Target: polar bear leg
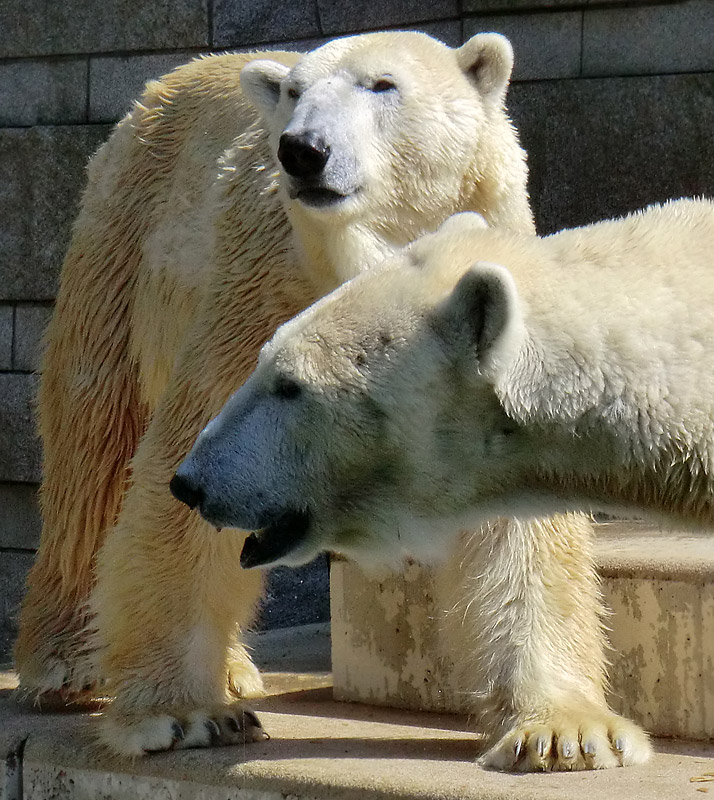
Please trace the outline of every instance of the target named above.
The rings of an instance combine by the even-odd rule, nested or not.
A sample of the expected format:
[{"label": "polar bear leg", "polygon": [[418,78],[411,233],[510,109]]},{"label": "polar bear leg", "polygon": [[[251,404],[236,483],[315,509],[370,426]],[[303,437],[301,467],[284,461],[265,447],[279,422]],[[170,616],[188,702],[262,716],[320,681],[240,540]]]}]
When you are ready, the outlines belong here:
[{"label": "polar bear leg", "polygon": [[592,554],[592,525],[581,515],[565,515],[543,520],[502,520],[462,539],[458,551],[442,573],[440,583],[446,615],[444,631],[450,651],[458,660],[460,684],[472,697],[472,711],[492,743],[481,763],[492,768],[519,771],[588,769],[642,763],[651,753],[650,741],[640,728],[609,710],[604,696],[605,667],[602,600]]},{"label": "polar bear leg", "polygon": [[[65,701],[90,696],[98,680],[84,630],[87,619],[86,605],[93,582],[94,557],[108,529],[116,521],[127,478],[127,465],[144,430],[146,409],[140,398],[136,368],[128,351],[131,299],[126,288],[139,257],[139,243],[116,234],[127,227],[122,216],[127,213],[119,201],[102,215],[89,213],[91,208],[104,207],[95,173],[91,173],[84,204],[63,269],[61,288],[47,335],[38,402],[40,430],[44,445],[42,498],[43,528],[37,557],[28,577],[28,590],[23,603],[15,657],[22,692],[42,701],[53,694]],[[117,137],[102,149],[122,157],[121,140]]]},{"label": "polar bear leg", "polygon": [[110,533],[97,559],[97,580],[91,601],[96,627],[101,670],[114,701],[103,719],[101,738],[114,750],[126,755],[184,746],[205,746],[260,739],[263,734],[253,716],[234,716],[244,709],[236,700],[261,693],[262,679],[239,640],[240,630],[251,623],[262,586],[262,572],[241,570],[239,557],[246,534],[233,530],[217,531],[169,493],[169,481],[201,430],[249,372],[262,339],[250,347],[239,327],[250,315],[224,312],[209,302],[200,314],[132,463],[133,475],[117,525]]},{"label": "polar bear leg", "polygon": [[260,676],[244,650],[235,646],[238,629],[250,623],[262,584],[261,573],[241,571],[238,560],[245,535],[235,531],[217,532],[170,495],[167,485],[175,465],[168,461],[151,430],[137,452],[134,484],[128,493],[118,525],[110,534],[98,557],[97,585],[92,597],[103,674],[107,677],[109,693],[115,697],[101,725],[101,737],[114,751],[131,756],[178,746],[210,746],[260,738],[259,727],[249,715],[247,729],[234,695],[255,695],[261,688]]},{"label": "polar bear leg", "polygon": [[[43,490],[43,528],[39,550],[27,581],[27,593],[23,601],[19,635],[15,647],[15,661],[19,673],[21,693],[33,697],[42,706],[56,702],[80,702],[96,695],[101,683],[90,641],[85,628],[88,622],[88,599],[94,580],[94,561],[97,550],[118,513],[127,475],[127,466],[143,426],[138,403],[128,378],[123,386],[112,386],[103,397],[88,398],[85,404],[76,403],[70,387],[56,394],[54,401],[41,396],[44,435],[45,463]],[[115,379],[127,377],[121,363],[112,372]],[[71,384],[72,372],[63,375]],[[51,415],[55,425],[46,425]]]}]

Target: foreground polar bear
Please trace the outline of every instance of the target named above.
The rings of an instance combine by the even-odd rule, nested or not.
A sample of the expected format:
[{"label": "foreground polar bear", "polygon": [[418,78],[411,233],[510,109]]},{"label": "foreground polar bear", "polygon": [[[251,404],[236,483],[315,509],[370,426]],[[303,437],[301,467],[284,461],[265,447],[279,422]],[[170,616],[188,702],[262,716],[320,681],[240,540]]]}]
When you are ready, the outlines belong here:
[{"label": "foreground polar bear", "polygon": [[[260,530],[245,541],[243,565],[304,562],[322,550],[337,551],[359,560],[399,560],[404,554],[433,562],[460,529],[505,514],[531,515],[588,509],[643,513],[708,527],[714,525],[714,203],[679,201],[619,220],[563,232],[544,239],[488,229],[477,215],[457,215],[376,272],[359,276],[281,328],[262,351],[257,370],[204,431],[172,482],[174,490],[197,505],[202,516],[216,526]],[[592,568],[590,552],[571,548],[560,537],[532,537],[531,548],[550,547],[558,557],[541,574],[539,562],[503,564],[501,543],[487,527],[479,549],[496,572],[488,587],[495,595],[474,602],[491,606],[485,615],[493,628],[509,629],[516,613],[545,650],[548,646],[547,625],[589,599],[578,595],[578,584],[560,583],[559,570],[575,576]],[[614,748],[647,746],[626,727],[580,729],[567,716],[533,746],[562,760],[587,760],[588,749],[609,732]],[[507,643],[496,638],[490,655],[505,671],[514,655]],[[529,744],[520,733],[509,740],[515,759]],[[558,595],[543,590],[550,583],[561,584]]]},{"label": "foreground polar bear", "polygon": [[[101,728],[107,745],[125,754],[262,737],[258,722],[234,700],[260,691],[260,678],[237,637],[250,621],[261,584],[259,574],[237,568],[244,536],[216,533],[169,495],[167,483],[198,434],[252,368],[260,347],[278,325],[339,284],[463,209],[478,211],[493,225],[529,233],[534,229],[527,200],[525,160],[503,106],[513,58],[504,38],[482,34],[454,51],[422,34],[361,35],[329,44],[306,56],[273,53],[243,70],[242,85],[258,116],[239,88],[239,71],[254,56],[228,55],[195,61],[152,85],[91,163],[88,187],[64,268],[43,371],[39,413],[45,448],[44,526],[38,560],[30,575],[16,655],[23,690],[46,697],[53,690],[66,700],[97,692],[116,696]],[[607,710],[603,696],[603,654],[596,583],[591,571],[561,579],[576,582],[587,601],[573,614],[549,620],[549,653],[533,650],[517,619],[496,636],[512,656],[508,674],[491,667],[494,630],[474,613],[470,582],[482,570],[463,553],[449,574],[457,595],[444,603],[468,607],[458,638],[469,640],[465,687],[479,693],[490,687],[489,700],[480,706],[503,733],[538,719],[545,731],[562,719],[602,731],[621,722]],[[539,535],[588,548],[589,525],[574,517],[536,523],[501,524],[509,563]],[[601,736],[587,762],[599,766],[619,762]],[[624,740],[622,761],[636,760],[642,752]],[[536,571],[547,569],[547,550],[534,556]],[[86,607],[96,563],[96,587],[89,616]],[[543,765],[535,750],[531,767]]]}]

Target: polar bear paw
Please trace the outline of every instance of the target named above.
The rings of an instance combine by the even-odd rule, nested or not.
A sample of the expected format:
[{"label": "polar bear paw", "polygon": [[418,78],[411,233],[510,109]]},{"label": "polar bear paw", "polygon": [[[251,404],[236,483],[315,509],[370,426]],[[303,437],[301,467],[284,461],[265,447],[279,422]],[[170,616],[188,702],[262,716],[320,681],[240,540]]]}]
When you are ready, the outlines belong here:
[{"label": "polar bear paw", "polygon": [[30,703],[39,709],[45,711],[61,710],[76,707],[96,707],[101,704],[101,682],[97,677],[96,668],[86,659],[76,658],[72,661],[65,661],[57,657],[33,658],[22,663],[19,673],[20,680],[16,695],[20,702]]},{"label": "polar bear paw", "polygon": [[495,770],[519,772],[589,770],[641,764],[648,760],[653,751],[647,734],[635,724],[615,714],[601,714],[584,718],[582,714],[563,714],[549,720],[525,722],[514,727],[495,744],[481,759],[482,766]]},{"label": "polar bear paw", "polygon": [[237,703],[173,714],[159,713],[129,714],[120,715],[109,711],[102,719],[100,725],[100,741],[110,749],[123,756],[137,757],[156,752],[179,749],[233,745],[264,741],[269,738],[255,713],[242,704]]}]

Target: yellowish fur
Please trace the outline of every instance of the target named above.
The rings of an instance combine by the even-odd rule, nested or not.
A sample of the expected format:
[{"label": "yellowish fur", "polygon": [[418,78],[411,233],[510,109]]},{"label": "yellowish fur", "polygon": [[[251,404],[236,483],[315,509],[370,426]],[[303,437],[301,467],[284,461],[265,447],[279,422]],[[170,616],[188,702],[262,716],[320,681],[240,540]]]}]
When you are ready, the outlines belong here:
[{"label": "yellowish fur", "polygon": [[[129,461],[165,389],[188,328],[193,324],[212,260],[212,243],[203,230],[197,230],[180,270],[144,257],[145,242],[159,226],[169,224],[178,211],[216,212],[213,201],[205,198],[215,192],[219,160],[239,132],[263,146],[253,157],[259,166],[269,158],[254,112],[239,92],[239,74],[249,55],[229,55],[196,60],[148,86],[144,96],[90,163],[88,185],[62,272],[56,311],[47,332],[39,401],[40,431],[44,445],[44,477],[41,496],[44,522],[40,550],[29,576],[15,655],[23,691],[74,693],[96,685],[99,678],[84,628],[87,618],[86,604],[94,581],[94,560],[108,529],[117,521],[129,475]],[[271,57],[293,64],[298,54],[271,53]],[[287,221],[274,201],[284,236],[290,235]],[[254,587],[248,587],[246,606],[252,610]],[[284,317],[301,307],[288,304]],[[254,690],[259,682],[254,674],[248,682]]]},{"label": "yellowish fur", "polygon": [[[278,326],[322,294],[460,210],[478,211],[492,224],[532,233],[524,158],[502,106],[502,92],[481,106],[450,51],[421,34],[381,34],[353,38],[323,51],[305,69],[347,56],[363,66],[392,55],[412,72],[420,90],[408,111],[416,121],[443,96],[460,97],[474,119],[467,162],[453,164],[459,191],[448,197],[434,193],[416,201],[416,188],[430,181],[428,153],[443,127],[437,115],[428,141],[413,140],[417,151],[376,152],[384,175],[379,207],[353,221],[313,214],[285,197],[273,155],[280,129],[268,131],[240,92],[240,67],[262,54],[220,56],[197,60],[154,83],[90,164],[88,186],[63,270],[56,312],[48,332],[40,401],[40,426],[45,448],[42,542],[29,579],[16,655],[23,692],[39,695],[59,691],[63,697],[109,693],[116,698],[104,721],[103,738],[112,749],[130,755],[177,745],[174,724],[183,726],[183,744],[211,744],[210,722],[236,710],[232,697],[260,692],[260,677],[239,641],[240,629],[250,623],[262,583],[256,573],[238,570],[242,535],[216,532],[170,497],[166,485],[198,433],[253,369],[259,348]],[[546,726],[564,715],[575,725],[594,716],[578,702],[587,695],[598,718],[620,720],[606,710],[602,688],[603,661],[597,589],[589,567],[575,568],[586,599],[576,620],[565,616],[542,635],[563,644],[554,651],[540,646],[540,629],[524,633],[527,643],[482,625],[489,609],[473,604],[475,541],[511,542],[502,555],[502,568],[530,552],[529,523],[504,523],[477,536],[455,561],[464,593],[450,602],[466,643],[465,684],[474,688],[475,710],[488,693],[495,737],[535,717]],[[589,527],[580,519],[560,517],[532,528],[579,560],[576,544],[588,539]],[[503,684],[490,654],[496,633],[517,653],[533,651]],[[467,69],[478,46],[509,60],[498,41],[482,39],[457,51],[460,68]],[[293,66],[299,55],[270,52],[262,57]],[[533,554],[535,572],[543,568],[540,549]],[[577,625],[584,633],[569,645],[565,643]],[[544,605],[558,603],[546,585]],[[238,740],[222,729],[221,742]],[[511,63],[496,65],[507,76]],[[94,587],[91,616],[86,605]],[[552,680],[540,679],[546,665]],[[572,678],[579,687],[564,692]]]}]

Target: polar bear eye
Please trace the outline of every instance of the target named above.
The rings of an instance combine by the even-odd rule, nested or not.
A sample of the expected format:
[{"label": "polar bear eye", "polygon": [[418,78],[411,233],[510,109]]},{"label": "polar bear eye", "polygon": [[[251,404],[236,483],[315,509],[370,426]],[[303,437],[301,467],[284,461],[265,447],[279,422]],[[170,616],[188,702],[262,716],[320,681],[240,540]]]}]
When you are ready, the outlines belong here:
[{"label": "polar bear eye", "polygon": [[387,78],[380,78],[372,84],[371,91],[377,93],[387,92],[396,89],[395,83],[391,80]]},{"label": "polar bear eye", "polygon": [[293,87],[292,87],[287,90],[287,95],[290,99],[295,100],[299,99],[300,95],[299,91]]},{"label": "polar bear eye", "polygon": [[274,392],[276,396],[285,399],[293,399],[299,396],[302,391],[301,385],[293,379],[285,376],[280,376],[275,383]]}]

